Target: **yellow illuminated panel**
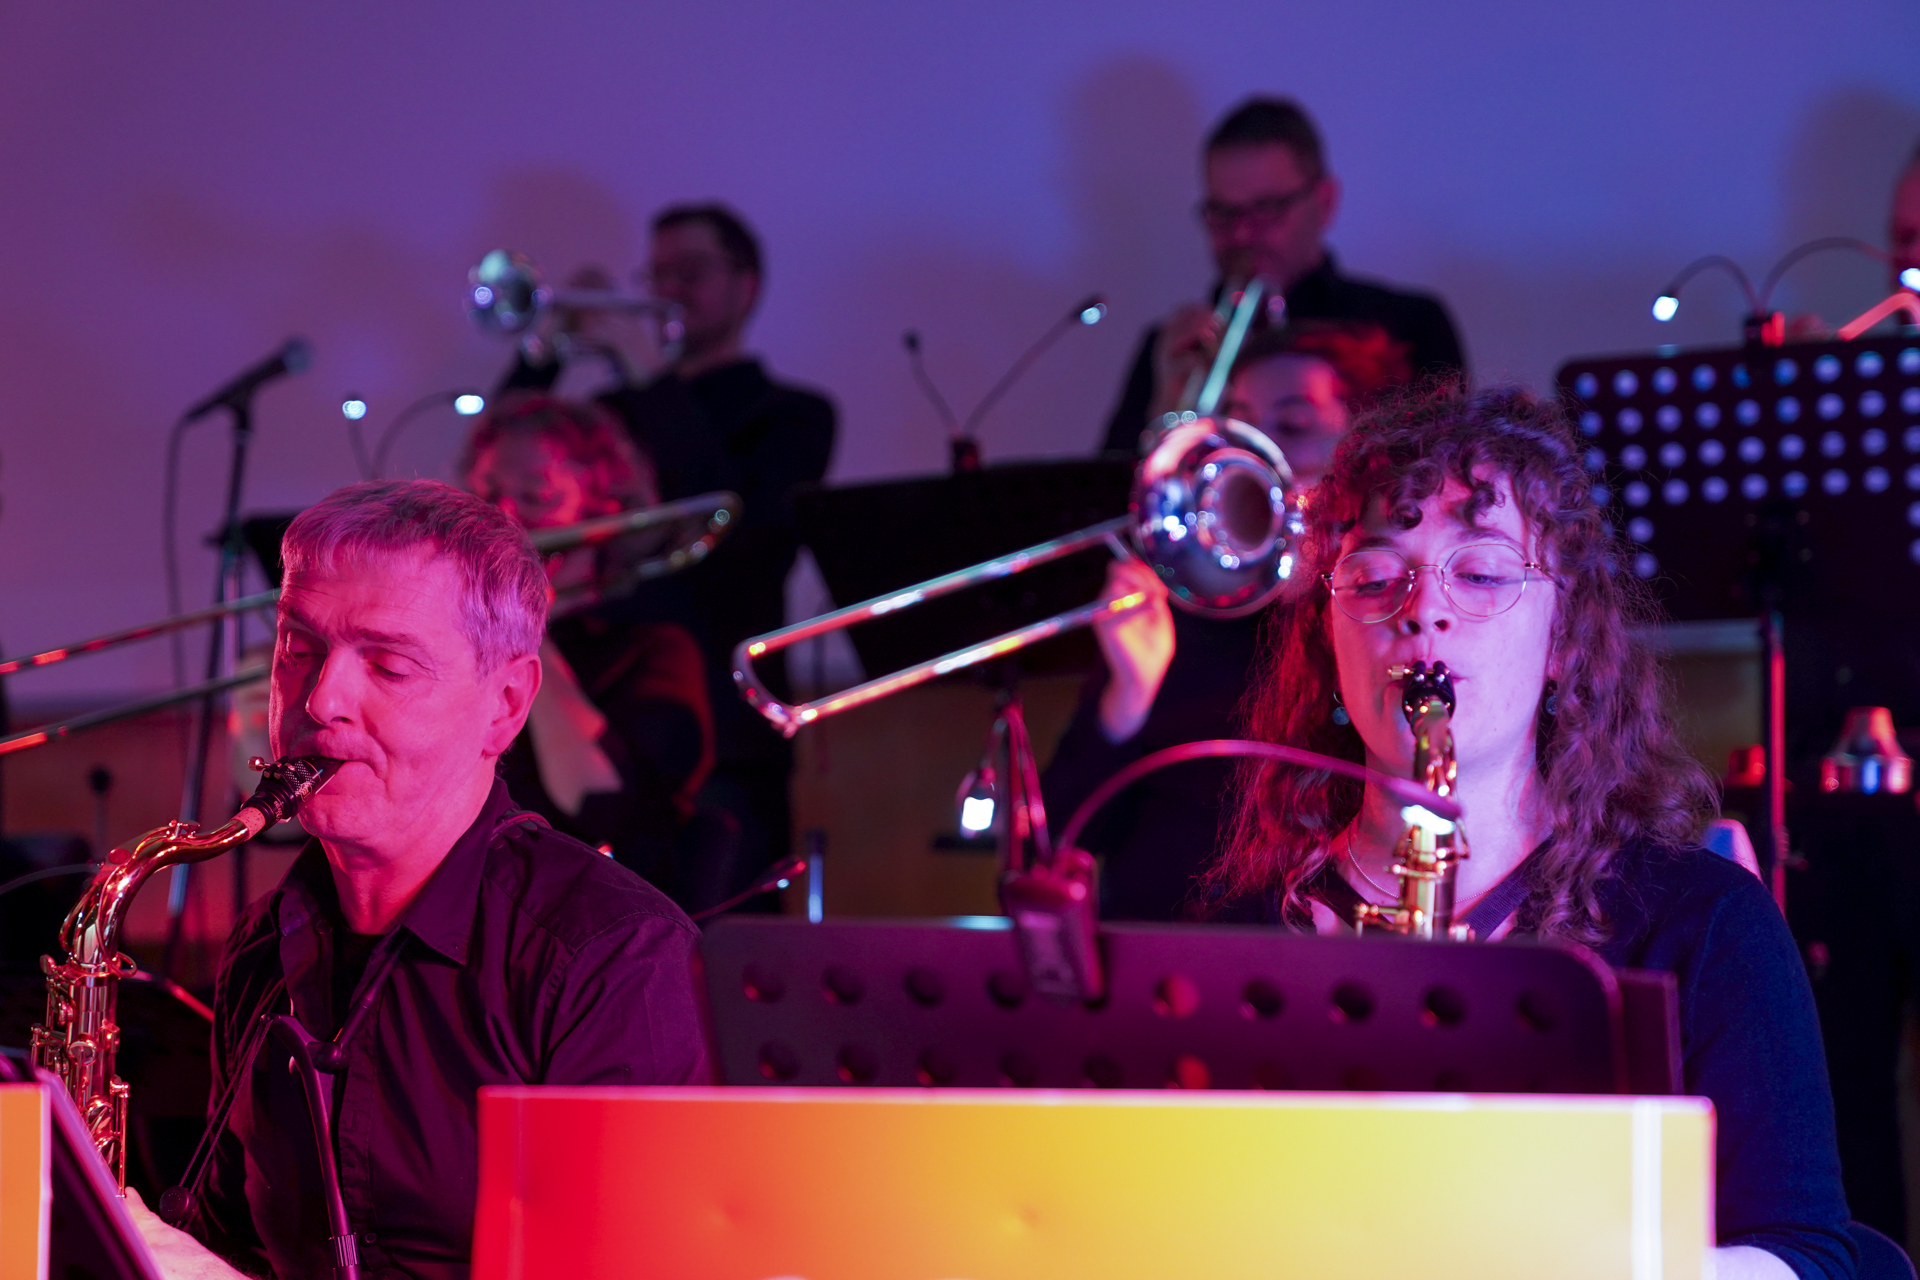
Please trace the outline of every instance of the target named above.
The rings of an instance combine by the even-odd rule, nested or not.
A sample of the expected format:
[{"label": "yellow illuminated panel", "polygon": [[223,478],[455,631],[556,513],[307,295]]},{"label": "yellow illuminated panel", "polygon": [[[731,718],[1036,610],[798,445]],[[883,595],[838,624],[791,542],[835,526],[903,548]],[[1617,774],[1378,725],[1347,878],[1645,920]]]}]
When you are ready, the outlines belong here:
[{"label": "yellow illuminated panel", "polygon": [[1711,1237],[1712,1110],[1704,1099],[838,1090],[492,1089],[481,1091],[481,1175],[475,1280],[618,1274],[727,1280],[1060,1280],[1065,1277],[1341,1277],[1617,1277],[1621,1280],[1695,1280]]}]

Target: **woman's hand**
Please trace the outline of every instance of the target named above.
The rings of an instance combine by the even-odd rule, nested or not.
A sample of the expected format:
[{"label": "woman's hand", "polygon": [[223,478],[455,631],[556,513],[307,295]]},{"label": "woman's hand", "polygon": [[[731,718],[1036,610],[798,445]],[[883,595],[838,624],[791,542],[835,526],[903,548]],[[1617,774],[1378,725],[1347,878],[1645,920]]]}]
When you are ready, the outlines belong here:
[{"label": "woman's hand", "polygon": [[1115,744],[1131,739],[1140,731],[1149,715],[1175,651],[1173,622],[1166,588],[1150,567],[1129,557],[1110,564],[1103,595],[1109,599],[1140,592],[1146,596],[1146,603],[1124,614],[1104,616],[1094,624],[1095,635],[1111,676],[1098,704],[1103,734]]},{"label": "woman's hand", "polygon": [[165,1280],[246,1280],[245,1276],[209,1250],[191,1235],[167,1224],[146,1207],[137,1190],[129,1186],[126,1191],[125,1206]]}]

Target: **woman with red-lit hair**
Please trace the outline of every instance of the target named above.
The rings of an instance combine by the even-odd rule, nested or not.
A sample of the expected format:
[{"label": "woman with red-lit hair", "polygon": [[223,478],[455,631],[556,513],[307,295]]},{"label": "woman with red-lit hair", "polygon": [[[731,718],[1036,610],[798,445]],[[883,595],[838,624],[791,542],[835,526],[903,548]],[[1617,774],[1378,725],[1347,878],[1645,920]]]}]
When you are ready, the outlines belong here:
[{"label": "woman with red-lit hair", "polygon": [[[499,765],[515,800],[576,839],[600,847],[677,898],[712,897],[701,885],[710,868],[687,866],[682,837],[712,760],[712,727],[701,654],[692,636],[675,622],[640,617],[620,600],[566,610],[569,597],[591,598],[594,584],[618,577],[617,557],[645,555],[650,548],[625,545],[632,538],[576,548],[547,558],[548,582],[560,601],[539,651],[544,678],[523,731]],[[660,503],[652,466],[604,408],[538,394],[523,394],[500,401],[479,421],[466,443],[458,469],[468,489],[491,502],[531,532]]]},{"label": "woman with red-lit hair", "polygon": [[[1705,771],[1684,752],[1664,711],[1658,665],[1628,629],[1653,615],[1599,506],[1575,439],[1557,408],[1513,387],[1469,394],[1452,390],[1400,401],[1363,418],[1340,445],[1309,509],[1303,562],[1317,589],[1277,615],[1267,669],[1250,702],[1250,734],[1409,775],[1414,742],[1401,704],[1406,665],[1445,662],[1458,700],[1452,723],[1470,857],[1458,865],[1455,919],[1473,918],[1482,937],[1533,934],[1587,944],[1614,966],[1669,970],[1678,976],[1685,1088],[1716,1104],[1718,1276],[1852,1276],[1855,1264],[1835,1145],[1831,1100],[1809,984],[1773,898],[1749,871],[1698,846],[1715,798]],[[1228,917],[1251,915],[1322,934],[1348,931],[1359,904],[1396,902],[1395,851],[1406,829],[1398,802],[1346,778],[1262,762],[1243,768],[1232,836],[1211,881]]]}]

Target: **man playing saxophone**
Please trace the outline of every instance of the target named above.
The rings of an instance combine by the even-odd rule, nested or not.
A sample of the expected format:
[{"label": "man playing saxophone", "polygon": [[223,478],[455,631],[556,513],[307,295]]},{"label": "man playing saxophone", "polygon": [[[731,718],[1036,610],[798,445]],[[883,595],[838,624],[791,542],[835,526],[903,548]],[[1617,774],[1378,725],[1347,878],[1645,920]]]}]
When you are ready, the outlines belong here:
[{"label": "man playing saxophone", "polygon": [[[313,838],[280,886],[240,917],[227,944],[215,990],[213,1161],[187,1221],[192,1237],[135,1208],[164,1270],[175,1276],[271,1275],[331,1278],[340,1249],[356,1250],[364,1276],[466,1277],[477,1179],[476,1089],[486,1084],[666,1084],[708,1080],[690,963],[696,934],[682,912],[639,877],[513,805],[495,767],[522,727],[539,687],[549,585],[525,532],[489,503],[432,480],[350,485],[303,513],[288,530],[272,677],[270,726],[275,755],[321,755],[346,762],[300,817]],[[263,1016],[291,1012],[325,1051],[338,1190],[351,1235],[335,1235],[303,1083],[287,1071],[288,1051],[259,1032]]]}]

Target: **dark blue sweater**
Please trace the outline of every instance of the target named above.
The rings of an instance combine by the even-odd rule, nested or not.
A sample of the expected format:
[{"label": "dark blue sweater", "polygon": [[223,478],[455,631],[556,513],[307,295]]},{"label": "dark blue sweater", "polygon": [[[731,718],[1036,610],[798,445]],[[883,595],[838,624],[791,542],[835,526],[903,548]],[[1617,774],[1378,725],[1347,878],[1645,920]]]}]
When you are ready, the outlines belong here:
[{"label": "dark blue sweater", "polygon": [[1812,994],[1798,951],[1772,898],[1756,878],[1736,864],[1704,850],[1667,851],[1632,846],[1622,856],[1619,876],[1601,895],[1612,938],[1596,950],[1613,966],[1670,971],[1677,975],[1685,1092],[1712,1100],[1716,1115],[1716,1231],[1720,1245],[1757,1245],[1784,1259],[1804,1280],[1851,1278],[1856,1266],[1836,1147],[1832,1101]]}]

